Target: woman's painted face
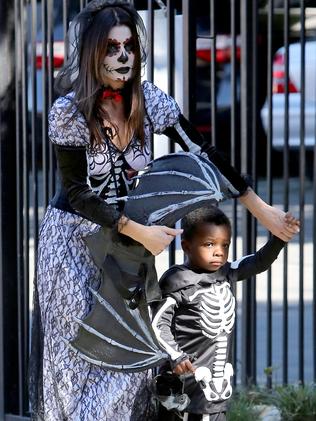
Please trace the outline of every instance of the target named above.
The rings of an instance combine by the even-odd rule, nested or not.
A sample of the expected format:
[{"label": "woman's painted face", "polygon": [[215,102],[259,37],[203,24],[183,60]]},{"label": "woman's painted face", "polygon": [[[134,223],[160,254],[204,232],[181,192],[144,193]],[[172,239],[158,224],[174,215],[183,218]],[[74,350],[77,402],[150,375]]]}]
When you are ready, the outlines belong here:
[{"label": "woman's painted face", "polygon": [[105,78],[111,81],[125,82],[132,78],[135,56],[134,49],[134,40],[130,28],[125,25],[119,25],[112,28],[109,33],[107,51],[103,62],[104,74]]}]

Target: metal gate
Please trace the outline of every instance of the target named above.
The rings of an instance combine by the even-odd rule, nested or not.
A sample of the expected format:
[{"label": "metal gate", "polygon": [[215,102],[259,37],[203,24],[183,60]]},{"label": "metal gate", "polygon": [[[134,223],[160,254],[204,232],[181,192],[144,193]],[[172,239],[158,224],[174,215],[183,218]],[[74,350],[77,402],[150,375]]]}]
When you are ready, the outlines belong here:
[{"label": "metal gate", "polygon": [[[236,285],[238,307],[233,356],[236,370],[236,384],[265,384],[269,387],[279,383],[316,382],[316,347],[313,335],[316,326],[315,295],[315,215],[316,187],[315,178],[316,94],[316,1],[266,0],[213,0],[198,2],[191,0],[135,0],[134,4],[141,12],[148,30],[149,52],[144,78],[151,80],[176,98],[185,114],[197,127],[241,172],[251,175],[254,189],[269,203],[291,211],[301,219],[301,233],[284,250],[269,272]],[[62,65],[66,51],[64,36],[70,20],[87,2],[83,0],[2,0],[0,4],[0,163],[1,186],[0,265],[0,419],[9,420],[27,419],[29,409],[27,394],[27,373],[32,302],[31,298],[39,225],[45,209],[54,192],[56,180],[54,156],[47,137],[47,113],[55,97],[53,86],[55,74]],[[222,204],[233,221],[233,240],[231,258],[251,253],[265,242],[268,234],[235,202]],[[174,243],[170,250],[156,258],[159,274],[172,263],[183,258],[178,244]],[[176,149],[172,142],[154,138],[155,156]]]}]

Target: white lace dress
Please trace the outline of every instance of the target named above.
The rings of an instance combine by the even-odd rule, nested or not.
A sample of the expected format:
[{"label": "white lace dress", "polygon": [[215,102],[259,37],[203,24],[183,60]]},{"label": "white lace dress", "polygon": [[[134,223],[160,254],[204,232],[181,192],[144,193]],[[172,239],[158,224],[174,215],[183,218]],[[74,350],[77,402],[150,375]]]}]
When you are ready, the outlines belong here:
[{"label": "white lace dress", "polygon": [[[68,348],[67,342],[74,338],[79,327],[74,318],[83,319],[91,309],[92,298],[88,286],[98,283],[98,271],[83,240],[84,237],[98,230],[100,226],[75,214],[49,206],[43,220],[40,230],[36,284],[40,313],[40,322],[36,328],[41,334],[40,347],[39,378],[31,376],[31,391],[37,390],[33,408],[35,419],[43,419],[47,421],[69,420],[74,421],[99,421],[150,420],[150,394],[148,388],[149,372],[132,373],[128,374],[106,370],[85,361]],[[89,149],[89,132],[83,115],[79,115],[69,124],[65,124],[74,111],[69,108],[69,98],[65,97],[57,99],[52,108],[49,117],[49,136],[52,143],[68,146],[87,146],[88,170],[91,188],[98,194],[108,197],[115,192],[113,177],[110,173],[111,161],[109,153],[116,168],[116,181],[123,192],[130,188],[129,174],[143,169],[151,159],[150,142],[151,132],[160,133],[177,122],[180,111],[175,101],[149,82],[143,82],[146,113],[144,122],[145,136],[145,147],[141,149],[137,139],[133,138],[125,150],[121,152],[114,147],[109,151],[106,144],[96,152]]]}]

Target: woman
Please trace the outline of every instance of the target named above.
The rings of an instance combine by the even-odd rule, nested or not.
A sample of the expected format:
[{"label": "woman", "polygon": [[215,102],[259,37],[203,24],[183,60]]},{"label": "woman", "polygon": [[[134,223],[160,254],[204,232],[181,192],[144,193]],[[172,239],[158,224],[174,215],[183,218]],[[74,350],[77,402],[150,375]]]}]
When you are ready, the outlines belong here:
[{"label": "woman", "polygon": [[265,204],[233,169],[223,163],[217,155],[182,116],[176,102],[148,81],[141,84],[140,75],[145,56],[141,40],[145,32],[142,21],[133,7],[124,1],[114,0],[94,0],[75,18],[71,26],[72,52],[68,61],[57,79],[56,87],[61,95],[53,105],[49,115],[49,137],[54,144],[61,177],[61,187],[48,208],[42,223],[39,241],[32,352],[30,371],[30,386],[32,410],[35,419],[55,420],[151,420],[146,372],[125,373],[106,370],[83,359],[67,345],[78,333],[78,320],[82,320],[90,312],[93,301],[90,286],[97,288],[99,271],[90,254],[84,238],[100,230],[100,226],[142,245],[154,256],[165,249],[181,230],[160,226],[145,226],[129,219],[121,208],[108,205],[105,199],[126,194],[133,186],[132,177],[151,160],[150,137],[152,133],[164,133],[178,141],[184,149],[207,153],[226,177],[229,186],[236,196],[241,195],[240,200],[266,227],[284,240],[290,239],[298,226],[285,224],[284,213]]}]

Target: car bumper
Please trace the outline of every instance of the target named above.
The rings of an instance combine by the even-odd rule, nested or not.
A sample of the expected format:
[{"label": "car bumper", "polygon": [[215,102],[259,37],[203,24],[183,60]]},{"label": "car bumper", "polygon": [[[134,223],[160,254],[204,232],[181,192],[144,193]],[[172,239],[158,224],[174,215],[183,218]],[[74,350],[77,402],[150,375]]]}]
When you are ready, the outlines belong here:
[{"label": "car bumper", "polygon": [[[285,144],[285,95],[281,94],[273,94],[272,113],[272,125],[273,129],[272,134],[272,146],[277,149],[283,149]],[[289,94],[289,110],[288,114],[289,136],[288,143],[290,148],[299,148],[301,143],[302,132],[303,134],[301,119],[301,94]],[[306,148],[310,148],[314,147],[316,136],[316,102],[305,101],[304,114],[305,115],[304,122],[305,127],[304,142]],[[261,111],[262,124],[267,134],[268,133],[269,119],[269,110],[267,100]]]}]

